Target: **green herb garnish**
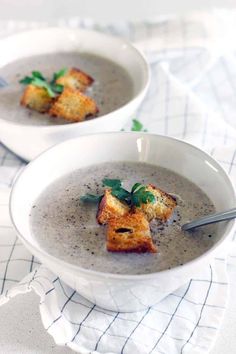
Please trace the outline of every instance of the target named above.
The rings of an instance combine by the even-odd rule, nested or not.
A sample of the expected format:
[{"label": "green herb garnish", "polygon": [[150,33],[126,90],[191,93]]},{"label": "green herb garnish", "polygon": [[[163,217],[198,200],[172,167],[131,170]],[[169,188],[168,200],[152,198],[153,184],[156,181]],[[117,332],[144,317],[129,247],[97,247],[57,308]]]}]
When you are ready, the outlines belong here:
[{"label": "green herb garnish", "polygon": [[51,89],[56,93],[60,93],[58,94],[62,93],[62,92],[64,88],[64,86],[60,84],[50,84]]},{"label": "green herb garnish", "polygon": [[32,82],[30,83],[35,86],[44,88],[47,92],[50,97],[55,97],[56,95],[51,86],[48,82],[38,78],[34,78]]},{"label": "green herb garnish", "polygon": [[53,76],[53,78],[51,82],[54,83],[55,83],[57,79],[58,79],[66,74],[67,70],[68,69],[64,68],[60,70],[59,71],[54,73]]},{"label": "green herb garnish", "polygon": [[131,204],[136,206],[139,207],[142,203],[147,204],[148,202],[153,203],[154,203],[156,199],[154,195],[149,191],[146,190],[146,186],[139,183],[137,183],[133,185],[131,192]]},{"label": "green herb garnish", "polygon": [[27,77],[25,77],[18,82],[25,85],[32,84],[30,83],[34,80],[33,77],[25,76]]},{"label": "green herb garnish", "polygon": [[135,119],[134,120],[133,118],[132,123],[131,131],[140,131],[147,132],[147,129],[144,129],[143,125],[139,120]]},{"label": "green herb garnish", "polygon": [[60,94],[61,93],[62,93],[64,87],[62,86],[64,85],[58,84],[56,83],[57,79],[58,79],[66,74],[67,70],[68,69],[64,68],[60,70],[59,71],[54,73],[53,76],[52,81],[51,79],[50,85],[53,91]]},{"label": "green herb garnish", "polygon": [[122,187],[117,189],[112,189],[111,192],[111,194],[119,199],[119,200],[127,202],[129,205],[130,203],[130,192],[129,192],[123,188]]},{"label": "green herb garnish", "polygon": [[110,179],[104,178],[102,182],[104,187],[105,186],[112,188],[113,189],[115,189],[120,188],[122,184],[121,180],[117,179]]},{"label": "green herb garnish", "polygon": [[35,78],[37,78],[41,80],[46,81],[46,80],[41,73],[42,72],[37,71],[33,71],[32,73],[32,77]]},{"label": "green herb garnish", "polygon": [[53,78],[49,83],[44,77],[41,72],[37,71],[32,71],[32,76],[27,76],[19,81],[22,84],[27,85],[31,84],[35,86],[44,88],[47,92],[50,97],[55,97],[56,95],[57,94],[62,92],[63,90],[63,85],[57,84],[56,85],[56,80],[60,77],[64,75],[65,75],[67,69],[61,69],[61,70],[53,74]]},{"label": "green herb garnish", "polygon": [[[127,204],[132,207],[133,206],[140,207],[141,204],[152,203],[154,203],[156,199],[152,193],[146,189],[146,186],[139,183],[135,183],[132,188],[130,192],[123,188],[121,180],[117,179],[108,179],[106,178],[102,180],[104,186],[111,188],[111,194],[117,198],[121,201]],[[98,203],[102,199],[103,195],[100,196],[96,195],[87,194],[79,199],[84,202]]]},{"label": "green herb garnish", "polygon": [[88,203],[99,203],[101,200],[103,196],[103,195],[100,196],[98,195],[87,194],[81,197],[80,198],[81,201]]},{"label": "green herb garnish", "polygon": [[119,200],[127,202],[129,205],[130,201],[130,192],[129,192],[122,187],[122,183],[121,180],[117,179],[108,179],[104,178],[102,182],[103,182],[103,186],[106,186],[111,188],[111,194],[119,199]]}]

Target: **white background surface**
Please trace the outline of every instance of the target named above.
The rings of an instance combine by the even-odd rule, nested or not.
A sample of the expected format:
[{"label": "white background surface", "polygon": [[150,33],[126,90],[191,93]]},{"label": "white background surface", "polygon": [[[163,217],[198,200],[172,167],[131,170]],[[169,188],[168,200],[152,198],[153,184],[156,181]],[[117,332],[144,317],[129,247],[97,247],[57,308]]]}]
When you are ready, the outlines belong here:
[{"label": "white background surface", "polygon": [[[112,21],[132,19],[133,20],[157,16],[161,14],[174,13],[182,14],[192,10],[208,10],[217,7],[236,7],[236,0],[167,0],[163,1],[155,0],[122,0],[116,1],[104,0],[21,0],[0,0],[0,20],[20,20],[43,21],[60,18],[68,18],[72,16],[91,17],[96,21],[110,22]],[[19,296],[0,308],[0,354],[11,354],[15,353],[20,354],[58,354],[73,353],[69,349],[56,346],[53,340],[46,332],[43,328],[40,318],[38,307],[38,300],[36,294],[30,293],[30,294]],[[236,353],[236,281],[236,269],[229,266],[229,272],[231,287],[228,307],[223,324],[215,345],[210,354],[232,354]]]},{"label": "white background surface", "polygon": [[67,18],[72,16],[87,17],[92,17],[94,20],[107,22],[119,20],[129,20],[142,19],[168,13],[185,13],[194,10],[207,10],[216,7],[220,7],[229,8],[236,7],[236,0],[150,0],[121,0],[117,1],[107,0],[0,0],[0,20],[10,20],[8,19],[21,20],[46,21],[50,19],[61,18]]}]

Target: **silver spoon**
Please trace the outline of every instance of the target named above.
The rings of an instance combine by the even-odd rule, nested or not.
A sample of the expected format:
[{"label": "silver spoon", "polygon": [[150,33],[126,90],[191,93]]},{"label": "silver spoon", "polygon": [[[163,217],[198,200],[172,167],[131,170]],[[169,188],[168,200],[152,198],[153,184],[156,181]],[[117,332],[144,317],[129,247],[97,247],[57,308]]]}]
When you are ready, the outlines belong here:
[{"label": "silver spoon", "polygon": [[235,218],[236,218],[236,208],[234,208],[227,211],[221,212],[220,212],[206,216],[200,218],[192,221],[181,226],[182,230],[186,231],[202,226],[210,224],[215,223],[222,221],[229,220]]}]

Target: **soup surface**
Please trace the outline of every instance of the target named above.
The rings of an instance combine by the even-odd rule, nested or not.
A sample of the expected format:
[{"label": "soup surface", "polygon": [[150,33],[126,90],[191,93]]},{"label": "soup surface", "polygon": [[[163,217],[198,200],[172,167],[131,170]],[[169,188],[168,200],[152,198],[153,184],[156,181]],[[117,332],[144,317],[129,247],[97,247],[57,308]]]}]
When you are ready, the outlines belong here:
[{"label": "soup surface", "polygon": [[[205,193],[197,186],[185,178],[167,169],[143,163],[118,162],[95,165],[81,169],[60,178],[46,188],[35,202],[31,210],[31,228],[40,245],[49,253],[73,264],[89,269],[120,274],[145,274],[175,267],[195,258],[203,253],[213,245],[217,226],[213,225],[197,229],[191,233],[181,231],[181,224],[214,211],[214,206]],[[151,223],[152,236],[158,247],[158,253],[154,254],[111,253],[106,251],[105,227],[97,224],[96,219],[97,206],[92,204],[86,204],[80,201],[80,197],[86,193],[103,194],[102,181],[104,177],[121,179],[128,190],[134,183],[139,182],[146,184],[152,183],[169,193],[176,194],[178,205],[172,218],[167,224],[160,225],[156,222]]]},{"label": "soup surface", "polygon": [[5,88],[1,88],[0,93],[0,116],[5,119],[23,124],[39,125],[65,124],[69,122],[63,119],[50,117],[46,114],[41,114],[35,111],[30,110],[20,106],[20,100],[24,87],[18,83],[20,79],[28,75],[34,70],[40,71],[48,78],[52,77],[53,73],[58,71],[63,68],[67,68],[76,67],[87,73],[94,78],[95,81],[91,87],[87,89],[86,94],[94,98],[97,103],[99,110],[98,116],[102,116],[119,108],[128,102],[133,97],[133,88],[132,81],[128,73],[124,69],[113,62],[101,57],[85,53],[76,53],[71,52],[67,53],[61,53],[33,56],[15,61],[1,68],[0,69],[0,76],[9,84]]}]

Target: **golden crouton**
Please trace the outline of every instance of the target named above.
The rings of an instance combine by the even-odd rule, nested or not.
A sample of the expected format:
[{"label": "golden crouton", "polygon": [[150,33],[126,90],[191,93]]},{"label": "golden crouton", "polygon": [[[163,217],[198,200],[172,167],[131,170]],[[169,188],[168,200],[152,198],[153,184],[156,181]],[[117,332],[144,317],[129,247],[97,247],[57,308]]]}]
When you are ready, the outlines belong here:
[{"label": "golden crouton", "polygon": [[144,212],[144,213],[149,222],[153,219],[160,219],[162,222],[166,222],[168,220],[177,204],[175,199],[171,196],[170,195],[151,184],[149,184],[146,189],[152,193],[156,197],[156,201],[154,203],[150,203],[142,204],[141,205],[138,209]]},{"label": "golden crouton", "polygon": [[22,97],[20,103],[22,105],[35,110],[39,112],[44,113],[48,111],[53,101],[53,99],[49,96],[47,92],[44,88],[35,86],[30,84],[25,89]]},{"label": "golden crouton", "polygon": [[80,91],[69,88],[65,88],[60,96],[56,100],[49,111],[50,115],[63,118],[70,121],[75,122],[83,121],[87,116],[91,115],[95,115],[98,111],[98,109],[94,100],[80,92]]},{"label": "golden crouton", "polygon": [[78,69],[74,68],[72,68],[63,76],[62,76],[56,80],[56,83],[62,85],[66,88],[70,88],[79,90],[83,92],[86,90],[87,86],[91,85],[93,83],[94,79],[84,72]]},{"label": "golden crouton", "polygon": [[106,189],[103,197],[99,205],[97,216],[97,219],[98,223],[102,224],[106,224],[109,220],[111,218],[122,216],[128,213],[129,211],[129,207],[125,204],[121,202],[118,198],[114,197],[109,189]]},{"label": "golden crouton", "polygon": [[148,221],[142,212],[137,211],[134,213],[129,213],[123,216],[116,218],[110,219],[108,224],[107,233],[107,250],[113,252],[131,252],[142,253],[146,252],[155,253],[157,252],[157,248],[154,244],[152,240]]}]

